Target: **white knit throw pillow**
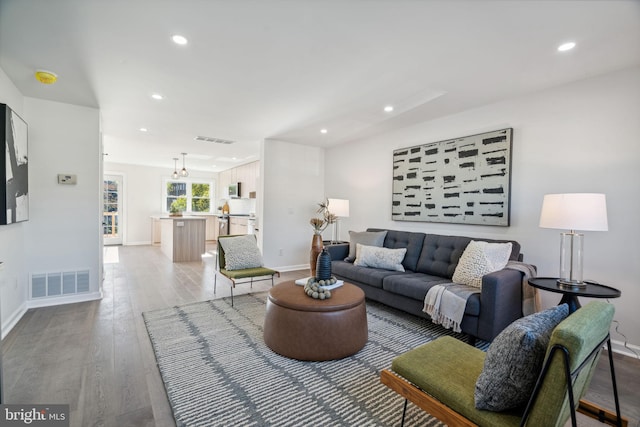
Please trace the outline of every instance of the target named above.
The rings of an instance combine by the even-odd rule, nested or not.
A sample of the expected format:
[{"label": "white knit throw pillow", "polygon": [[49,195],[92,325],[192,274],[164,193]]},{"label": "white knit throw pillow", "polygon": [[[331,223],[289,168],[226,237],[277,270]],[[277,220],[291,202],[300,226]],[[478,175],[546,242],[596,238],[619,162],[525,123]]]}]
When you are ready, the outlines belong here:
[{"label": "white knit throw pillow", "polygon": [[470,286],[481,287],[482,283],[482,277],[486,274],[500,270],[505,267],[509,259],[512,249],[512,243],[491,243],[483,241],[472,241],[467,246],[460,259],[457,265],[452,279],[454,283],[464,284]]}]

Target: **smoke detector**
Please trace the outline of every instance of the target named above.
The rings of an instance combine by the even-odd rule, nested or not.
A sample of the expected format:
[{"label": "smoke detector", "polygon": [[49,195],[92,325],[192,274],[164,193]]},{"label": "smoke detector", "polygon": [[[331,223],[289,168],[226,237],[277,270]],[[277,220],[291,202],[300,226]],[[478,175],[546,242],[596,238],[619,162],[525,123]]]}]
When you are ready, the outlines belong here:
[{"label": "smoke detector", "polygon": [[55,83],[57,80],[57,74],[50,71],[44,70],[37,70],[35,73],[35,77],[40,83],[49,85]]}]

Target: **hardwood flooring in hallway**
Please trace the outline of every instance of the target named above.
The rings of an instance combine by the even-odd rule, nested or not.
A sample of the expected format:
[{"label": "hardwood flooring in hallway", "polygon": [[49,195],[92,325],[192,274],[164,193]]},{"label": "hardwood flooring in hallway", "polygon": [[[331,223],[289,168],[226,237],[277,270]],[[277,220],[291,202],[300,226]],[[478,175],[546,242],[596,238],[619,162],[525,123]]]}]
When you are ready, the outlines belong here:
[{"label": "hardwood flooring in hallway", "polygon": [[[171,263],[156,246],[118,247],[117,257],[109,256],[115,262],[105,264],[104,296],[103,300],[29,310],[2,343],[5,403],[69,403],[71,412],[71,426],[175,426],[174,422],[141,313],[174,305],[230,296],[228,282],[219,278],[217,291],[214,295],[214,257],[205,257],[201,263]],[[623,405],[623,414],[633,419],[631,426],[640,427],[640,361],[616,356],[616,366]],[[603,357],[588,398],[611,409],[607,360]],[[283,274],[277,281],[296,279],[307,275],[307,270]],[[253,285],[253,292],[268,291],[271,282],[259,282]],[[233,295],[250,292],[249,285],[238,285]]]}]

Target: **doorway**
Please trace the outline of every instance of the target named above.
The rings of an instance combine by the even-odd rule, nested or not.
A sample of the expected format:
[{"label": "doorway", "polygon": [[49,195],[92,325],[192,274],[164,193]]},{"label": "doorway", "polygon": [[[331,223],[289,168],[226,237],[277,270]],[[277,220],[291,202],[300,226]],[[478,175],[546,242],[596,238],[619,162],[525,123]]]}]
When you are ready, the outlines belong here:
[{"label": "doorway", "polygon": [[105,174],[103,178],[103,229],[104,245],[120,245],[123,243],[122,232],[124,224],[123,221],[124,217],[122,208],[123,190],[123,175],[117,175]]}]

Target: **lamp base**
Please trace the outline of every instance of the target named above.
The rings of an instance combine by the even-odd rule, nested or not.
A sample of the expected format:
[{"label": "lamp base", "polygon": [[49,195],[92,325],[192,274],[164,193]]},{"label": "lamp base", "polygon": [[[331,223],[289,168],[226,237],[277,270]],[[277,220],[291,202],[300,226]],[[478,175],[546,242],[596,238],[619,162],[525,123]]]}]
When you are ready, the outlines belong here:
[{"label": "lamp base", "polygon": [[586,283],[582,281],[572,280],[574,281],[567,279],[557,279],[557,283],[560,288],[569,289],[582,289],[586,288]]}]

